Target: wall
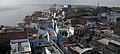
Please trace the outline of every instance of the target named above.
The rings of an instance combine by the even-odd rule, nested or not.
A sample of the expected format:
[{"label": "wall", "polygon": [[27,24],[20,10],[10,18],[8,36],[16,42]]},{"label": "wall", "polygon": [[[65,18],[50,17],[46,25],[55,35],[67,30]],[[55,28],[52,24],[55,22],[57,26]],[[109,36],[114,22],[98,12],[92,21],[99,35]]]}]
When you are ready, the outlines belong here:
[{"label": "wall", "polygon": [[2,41],[14,39],[18,39],[27,38],[27,32],[25,31],[21,31],[23,32],[12,32],[4,33],[0,33],[0,41]]}]

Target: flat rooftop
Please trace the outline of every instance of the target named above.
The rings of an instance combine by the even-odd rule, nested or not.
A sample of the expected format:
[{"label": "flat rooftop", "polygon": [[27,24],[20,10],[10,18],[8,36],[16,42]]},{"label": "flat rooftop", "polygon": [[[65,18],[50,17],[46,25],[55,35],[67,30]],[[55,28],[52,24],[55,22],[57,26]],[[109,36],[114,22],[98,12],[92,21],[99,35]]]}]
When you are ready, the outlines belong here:
[{"label": "flat rooftop", "polygon": [[12,50],[13,53],[18,53],[31,51],[30,44],[28,40],[29,39],[19,39],[15,40],[11,40],[10,43]]},{"label": "flat rooftop", "polygon": [[111,40],[109,41],[112,43],[120,46],[120,42],[119,41]]},{"label": "flat rooftop", "polygon": [[105,38],[98,40],[97,41],[103,44],[108,45],[110,40],[109,40]]},{"label": "flat rooftop", "polygon": [[75,44],[69,44],[68,46],[74,51],[79,52],[77,53],[81,54],[89,50],[92,50],[94,48],[85,48],[81,45],[83,44],[77,43]]}]

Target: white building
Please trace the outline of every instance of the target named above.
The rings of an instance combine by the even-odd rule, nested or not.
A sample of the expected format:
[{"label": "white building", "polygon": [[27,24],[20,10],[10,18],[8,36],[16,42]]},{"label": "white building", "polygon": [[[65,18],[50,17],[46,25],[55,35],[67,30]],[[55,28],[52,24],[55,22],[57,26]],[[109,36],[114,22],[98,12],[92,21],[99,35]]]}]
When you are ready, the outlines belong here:
[{"label": "white building", "polygon": [[30,44],[28,40],[29,39],[19,39],[15,40],[11,40],[10,42],[11,48],[11,54],[31,54],[31,51]]},{"label": "white building", "polygon": [[47,37],[47,41],[49,42],[50,41],[49,32],[41,29],[38,29],[38,34],[40,38],[40,36],[43,37]]},{"label": "white building", "polygon": [[118,20],[116,20],[119,16],[120,18],[120,13],[112,12],[111,13],[107,15],[107,20],[115,23],[116,25],[116,21]]}]

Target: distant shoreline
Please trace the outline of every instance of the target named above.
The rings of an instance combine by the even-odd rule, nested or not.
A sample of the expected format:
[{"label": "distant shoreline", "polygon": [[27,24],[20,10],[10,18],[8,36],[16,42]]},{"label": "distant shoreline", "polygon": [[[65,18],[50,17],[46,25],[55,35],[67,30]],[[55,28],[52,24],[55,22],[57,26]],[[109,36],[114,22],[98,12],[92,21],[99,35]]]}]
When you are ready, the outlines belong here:
[{"label": "distant shoreline", "polygon": [[[23,5],[19,6],[16,6],[12,8],[11,6],[12,9],[10,9],[5,11],[1,11],[0,14],[0,25],[11,26],[17,26],[17,24],[23,22],[24,17],[27,15],[31,15],[34,11],[45,11],[43,10],[47,11],[50,6],[51,5],[29,5],[31,6],[27,5]],[[1,7],[1,6],[0,5],[0,7]],[[13,8],[14,8],[14,9],[13,10]],[[18,8],[19,8],[19,9],[18,10]]]}]

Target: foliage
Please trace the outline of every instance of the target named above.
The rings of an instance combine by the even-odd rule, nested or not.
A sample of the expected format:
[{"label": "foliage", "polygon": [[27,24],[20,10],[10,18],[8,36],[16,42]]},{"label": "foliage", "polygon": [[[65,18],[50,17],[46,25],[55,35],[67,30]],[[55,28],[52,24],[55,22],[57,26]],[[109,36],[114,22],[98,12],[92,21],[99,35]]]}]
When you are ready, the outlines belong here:
[{"label": "foliage", "polygon": [[77,17],[80,17],[86,15],[88,15],[90,12],[91,11],[86,9],[80,8],[76,10],[78,11],[75,13],[76,18]]},{"label": "foliage", "polygon": [[87,16],[92,16],[90,15],[94,16],[97,16],[98,13],[104,13],[112,11],[111,10],[111,8],[106,7],[102,6],[101,7],[93,8],[78,8],[75,14],[76,17]]}]

